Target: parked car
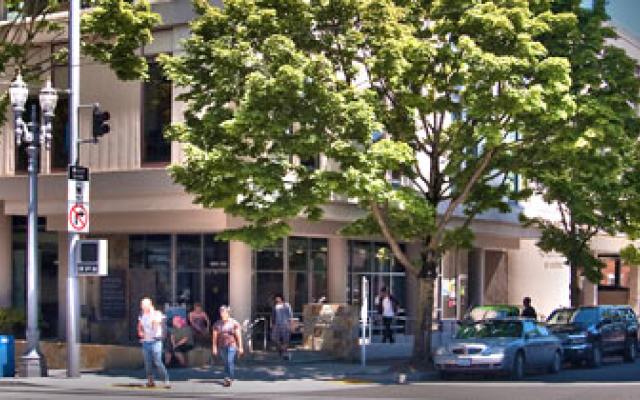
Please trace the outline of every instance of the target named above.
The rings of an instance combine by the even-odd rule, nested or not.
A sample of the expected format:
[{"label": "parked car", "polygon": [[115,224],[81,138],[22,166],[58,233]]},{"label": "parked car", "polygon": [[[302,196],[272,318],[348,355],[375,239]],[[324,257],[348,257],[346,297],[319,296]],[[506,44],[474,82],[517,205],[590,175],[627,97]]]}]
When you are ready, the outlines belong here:
[{"label": "parked car", "polygon": [[502,305],[485,305],[473,307],[465,316],[465,320],[479,321],[493,319],[499,319],[513,317],[518,317],[520,314],[520,308],[517,306],[500,304]]},{"label": "parked car", "polygon": [[561,369],[562,361],[562,347],[560,341],[554,336],[550,334],[546,327],[530,319],[514,318],[506,318],[462,323],[452,342],[437,349],[434,358],[434,364],[443,379],[447,379],[451,374],[460,373],[505,374],[516,380],[521,379],[527,370],[538,369],[545,369],[552,373],[557,373]]},{"label": "parked car", "polygon": [[603,355],[622,355],[627,363],[636,360],[638,344],[638,320],[631,306],[586,306],[575,309],[571,308],[563,308],[555,310],[547,320],[547,328],[562,341],[564,358],[578,366],[585,362],[592,367],[601,366]]}]

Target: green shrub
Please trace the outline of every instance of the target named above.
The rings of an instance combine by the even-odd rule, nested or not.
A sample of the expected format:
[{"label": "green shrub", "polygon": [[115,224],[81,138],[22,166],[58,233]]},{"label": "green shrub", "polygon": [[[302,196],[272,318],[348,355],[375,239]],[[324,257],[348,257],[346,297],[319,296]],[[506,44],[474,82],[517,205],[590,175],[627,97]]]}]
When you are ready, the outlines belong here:
[{"label": "green shrub", "polygon": [[23,311],[11,308],[0,308],[0,334],[13,335],[15,336],[24,334],[26,323],[26,317]]}]

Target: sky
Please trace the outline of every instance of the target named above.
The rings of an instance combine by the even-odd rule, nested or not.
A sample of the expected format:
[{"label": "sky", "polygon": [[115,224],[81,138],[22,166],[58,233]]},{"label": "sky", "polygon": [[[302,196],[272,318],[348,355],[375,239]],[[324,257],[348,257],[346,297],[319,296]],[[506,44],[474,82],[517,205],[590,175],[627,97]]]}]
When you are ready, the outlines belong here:
[{"label": "sky", "polygon": [[[613,24],[622,28],[629,32],[638,38],[640,38],[640,0],[608,0],[608,10]],[[587,6],[591,4],[592,0],[583,0],[583,5]]]}]

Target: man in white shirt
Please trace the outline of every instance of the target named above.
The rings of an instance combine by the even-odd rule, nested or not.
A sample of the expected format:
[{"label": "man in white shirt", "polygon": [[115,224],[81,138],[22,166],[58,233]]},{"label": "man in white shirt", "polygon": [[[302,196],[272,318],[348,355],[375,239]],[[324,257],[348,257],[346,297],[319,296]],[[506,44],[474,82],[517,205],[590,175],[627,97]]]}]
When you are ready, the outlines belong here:
[{"label": "man in white shirt", "polygon": [[385,343],[388,338],[390,343],[395,343],[391,326],[393,321],[393,318],[397,315],[398,305],[397,301],[388,291],[385,287],[381,287],[379,296],[377,298],[377,306],[379,315],[381,315],[384,328],[382,342]]}]

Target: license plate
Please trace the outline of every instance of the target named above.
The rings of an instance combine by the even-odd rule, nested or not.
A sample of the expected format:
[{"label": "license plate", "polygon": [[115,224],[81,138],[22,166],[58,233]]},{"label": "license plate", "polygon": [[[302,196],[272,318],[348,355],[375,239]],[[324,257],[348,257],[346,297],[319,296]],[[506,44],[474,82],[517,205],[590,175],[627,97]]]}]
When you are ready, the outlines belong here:
[{"label": "license plate", "polygon": [[457,359],[456,361],[456,365],[462,367],[467,367],[471,366],[471,359]]}]

